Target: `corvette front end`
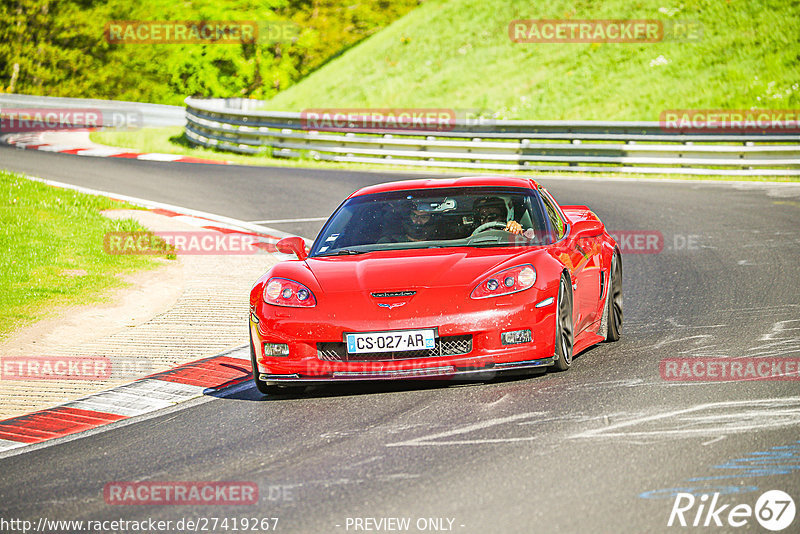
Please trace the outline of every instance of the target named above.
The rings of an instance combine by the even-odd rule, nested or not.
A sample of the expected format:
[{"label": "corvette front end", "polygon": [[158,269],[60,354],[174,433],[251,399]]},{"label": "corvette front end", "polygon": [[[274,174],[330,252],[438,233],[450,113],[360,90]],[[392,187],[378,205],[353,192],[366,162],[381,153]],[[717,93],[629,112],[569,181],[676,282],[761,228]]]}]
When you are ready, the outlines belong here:
[{"label": "corvette front end", "polygon": [[[315,308],[287,311],[262,302],[251,315],[250,325],[259,377],[264,382],[348,380],[408,377],[447,377],[519,366],[531,367],[547,365],[552,362],[555,334],[555,307],[552,292],[532,288],[524,294],[512,294],[482,300],[470,299],[467,291],[459,305],[448,311],[442,310],[442,302],[454,302],[459,293],[446,288],[417,288],[411,297],[374,297],[373,292],[339,295],[331,302],[320,301]],[[393,350],[393,341],[412,335],[418,338],[428,331],[433,341],[431,345]],[[362,351],[348,351],[348,336],[359,336]],[[274,345],[287,346],[286,355],[274,356]],[[545,305],[537,308],[543,300]]]}]

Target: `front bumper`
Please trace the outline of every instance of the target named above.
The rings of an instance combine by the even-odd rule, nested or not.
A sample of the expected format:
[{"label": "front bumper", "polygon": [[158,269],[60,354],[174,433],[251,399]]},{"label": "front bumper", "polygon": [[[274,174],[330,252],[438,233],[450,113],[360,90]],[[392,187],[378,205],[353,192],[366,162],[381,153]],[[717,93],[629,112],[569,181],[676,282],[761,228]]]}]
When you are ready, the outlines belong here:
[{"label": "front bumper", "polygon": [[[487,301],[466,301],[456,313],[444,314],[419,313],[409,306],[386,312],[363,307],[343,315],[340,310],[310,309],[283,309],[262,303],[251,312],[250,326],[256,361],[255,375],[268,384],[303,384],[350,381],[398,380],[420,379],[437,380],[491,378],[499,372],[543,368],[553,364],[555,340],[555,302],[537,308],[536,304],[546,300],[549,295],[536,291],[495,298],[487,308]],[[434,327],[438,339],[471,335],[471,351],[462,354],[425,357],[379,356],[369,361],[330,361],[321,349],[324,345],[343,343],[345,332],[372,332]],[[532,341],[511,345],[502,345],[501,332],[529,329],[532,333]],[[264,356],[263,343],[280,343],[289,345],[289,356]]]}]

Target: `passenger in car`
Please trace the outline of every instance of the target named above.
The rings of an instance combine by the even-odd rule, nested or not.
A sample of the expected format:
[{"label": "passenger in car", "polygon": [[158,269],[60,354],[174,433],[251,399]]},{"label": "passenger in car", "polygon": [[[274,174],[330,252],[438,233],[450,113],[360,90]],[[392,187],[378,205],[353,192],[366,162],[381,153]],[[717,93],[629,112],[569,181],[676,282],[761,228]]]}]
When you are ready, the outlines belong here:
[{"label": "passenger in car", "polygon": [[391,232],[381,237],[377,242],[381,243],[402,242],[423,241],[434,239],[436,234],[436,229],[433,219],[433,214],[429,211],[421,209],[414,203],[406,206],[407,212],[400,224],[399,231]]}]

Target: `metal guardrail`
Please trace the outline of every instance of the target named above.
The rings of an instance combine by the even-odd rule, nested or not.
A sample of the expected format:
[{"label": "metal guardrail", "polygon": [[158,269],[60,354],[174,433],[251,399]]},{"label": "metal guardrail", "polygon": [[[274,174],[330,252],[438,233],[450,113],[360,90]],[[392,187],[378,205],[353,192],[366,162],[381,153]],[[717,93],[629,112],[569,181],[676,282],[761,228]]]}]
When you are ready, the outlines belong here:
[{"label": "metal guardrail", "polygon": [[4,109],[27,108],[25,109],[38,108],[83,109],[88,108],[98,109],[103,112],[104,116],[111,116],[116,113],[137,113],[140,117],[140,123],[134,126],[146,127],[185,126],[185,111],[183,107],[177,106],[110,100],[38,96],[18,94],[0,94],[0,112]]},{"label": "metal guardrail", "polygon": [[541,121],[496,120],[488,124],[473,124],[460,119],[443,131],[381,130],[362,133],[307,128],[300,113],[250,110],[261,103],[240,99],[186,99],[185,133],[190,142],[207,147],[247,154],[270,153],[273,157],[308,158],[317,160],[468,169],[648,173],[743,176],[764,175],[800,175],[800,135],[776,133],[754,134],[667,132],[657,122]]}]

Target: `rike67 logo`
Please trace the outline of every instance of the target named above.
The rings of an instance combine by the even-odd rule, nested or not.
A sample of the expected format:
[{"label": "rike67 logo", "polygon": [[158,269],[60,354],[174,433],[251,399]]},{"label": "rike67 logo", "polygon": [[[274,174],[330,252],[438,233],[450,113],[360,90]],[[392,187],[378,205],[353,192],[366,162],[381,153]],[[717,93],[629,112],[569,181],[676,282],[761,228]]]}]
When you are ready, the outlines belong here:
[{"label": "rike67 logo", "polygon": [[770,490],[760,496],[753,507],[747,504],[735,504],[727,503],[723,504],[719,502],[720,492],[712,495],[703,494],[698,497],[689,493],[677,493],[668,521],[666,526],[720,527],[724,526],[738,528],[748,524],[754,518],[762,527],[771,531],[782,531],[792,524],[796,513],[795,504],[791,496],[781,490]]}]

